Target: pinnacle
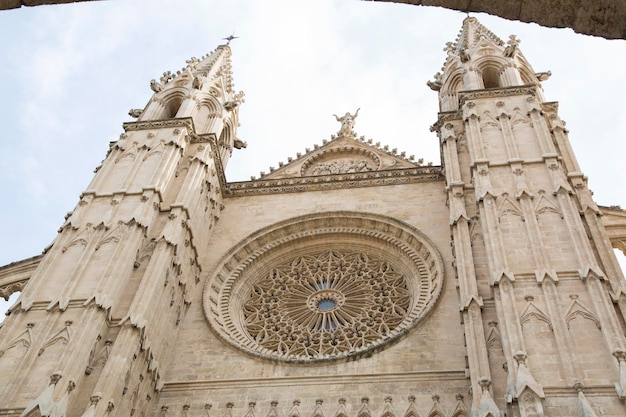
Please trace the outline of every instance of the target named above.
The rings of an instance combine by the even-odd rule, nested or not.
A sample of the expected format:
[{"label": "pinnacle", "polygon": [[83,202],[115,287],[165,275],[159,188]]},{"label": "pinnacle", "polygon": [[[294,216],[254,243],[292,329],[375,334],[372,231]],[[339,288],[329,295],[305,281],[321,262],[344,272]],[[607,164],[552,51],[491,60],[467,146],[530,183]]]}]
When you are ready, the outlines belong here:
[{"label": "pinnacle", "polygon": [[224,76],[226,89],[229,93],[233,92],[234,85],[230,60],[231,50],[228,44],[218,45],[212,52],[203,55],[199,58],[193,56],[185,61],[186,65],[176,72],[170,71],[165,71],[158,81],[155,79],[151,80],[150,85],[151,89],[156,93],[162,91],[168,83],[180,76],[185,74],[193,76],[199,76],[210,80],[220,76]]},{"label": "pinnacle", "polygon": [[478,42],[481,38],[485,38],[500,46],[504,46],[504,42],[495,34],[484,26],[474,17],[467,16],[463,21],[461,29],[454,42],[447,42],[444,51],[448,52],[448,54],[460,55],[464,50],[471,47]]}]

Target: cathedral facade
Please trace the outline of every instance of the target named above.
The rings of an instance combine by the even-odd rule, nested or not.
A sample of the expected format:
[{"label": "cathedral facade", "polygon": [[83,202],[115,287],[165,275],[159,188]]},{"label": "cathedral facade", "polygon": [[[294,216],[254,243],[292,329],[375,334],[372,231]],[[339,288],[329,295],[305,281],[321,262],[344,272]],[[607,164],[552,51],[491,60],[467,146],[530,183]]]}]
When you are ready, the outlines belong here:
[{"label": "cathedral facade", "polygon": [[235,134],[244,94],[234,91],[228,44],[199,59],[191,58],[183,70],[150,82],[154,94],[144,109],[130,111],[137,120],[127,124],[45,254],[0,268],[0,295],[23,291],[0,329],[0,417],[102,417],[106,416],[179,417],[451,417],[622,416],[626,414],[626,283],[612,250],[626,242],[626,213],[596,206],[570,144],[556,103],[545,101],[541,84],[550,74],[535,72],[520,51],[515,35],[504,42],[473,18],[466,18],[456,41],[449,43],[443,68],[428,85],[439,95],[440,109],[433,128],[440,141],[442,166],[432,166],[356,134],[358,111],[337,115],[338,133],[250,182],[228,182],[223,171],[234,152],[246,146]]}]

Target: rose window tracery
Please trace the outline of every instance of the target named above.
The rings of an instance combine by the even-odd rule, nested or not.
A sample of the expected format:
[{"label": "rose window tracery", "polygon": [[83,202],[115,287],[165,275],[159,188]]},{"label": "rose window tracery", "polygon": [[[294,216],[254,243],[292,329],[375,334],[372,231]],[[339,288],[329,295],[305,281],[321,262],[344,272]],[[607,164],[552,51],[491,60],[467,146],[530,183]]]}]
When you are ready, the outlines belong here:
[{"label": "rose window tracery", "polygon": [[439,253],[428,239],[412,227],[387,217],[365,213],[330,212],[302,216],[269,226],[244,239],[223,256],[207,279],[204,292],[204,310],[213,330],[225,341],[250,354],[273,360],[304,363],[345,358],[357,358],[385,348],[405,335],[431,311],[441,292],[443,284],[443,265]]},{"label": "rose window tracery", "polygon": [[330,251],[311,255],[301,256],[271,270],[270,274],[256,283],[243,307],[245,328],[252,338],[260,345],[280,354],[316,357],[350,351],[371,344],[397,327],[407,316],[411,301],[405,277],[393,269],[387,262],[359,253]]}]

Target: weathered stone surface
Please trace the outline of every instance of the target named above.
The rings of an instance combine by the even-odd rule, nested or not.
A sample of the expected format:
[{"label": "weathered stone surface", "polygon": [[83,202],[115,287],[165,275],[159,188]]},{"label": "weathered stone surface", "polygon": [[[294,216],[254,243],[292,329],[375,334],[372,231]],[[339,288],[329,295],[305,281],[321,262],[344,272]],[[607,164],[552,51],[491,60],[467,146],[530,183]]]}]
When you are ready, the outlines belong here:
[{"label": "weathered stone surface", "polygon": [[18,8],[22,6],[22,2],[19,0],[0,0],[0,9],[11,9]]},{"label": "weathered stone surface", "polygon": [[441,144],[442,167],[427,166],[357,137],[353,127],[359,110],[336,119],[342,124],[335,136],[258,179],[228,184],[223,171],[237,143],[238,109],[244,94],[233,90],[229,47],[224,44],[205,57],[188,60],[186,69],[152,82],[153,96],[110,149],[100,168],[44,255],[0,268],[0,296],[24,288],[0,330],[0,416],[113,416],[334,417],[501,416],[504,410],[515,416],[623,416],[626,391],[626,284],[611,248],[623,243],[626,218],[622,209],[596,207],[575,157],[556,103],[545,102],[540,77],[520,52],[514,35],[506,43],[473,18],[466,18],[456,43],[449,43],[443,70],[430,85],[439,95],[441,113],[433,127]]},{"label": "weathered stone surface", "polygon": [[487,0],[378,0],[372,0],[418,5],[443,7],[466,12],[484,12],[512,20],[519,20],[523,22],[533,22],[544,26],[561,28],[568,27],[579,33],[603,37],[610,39],[626,39],[626,1],[622,0],[615,1],[611,0],[587,1],[577,0],[513,0],[509,1]]}]

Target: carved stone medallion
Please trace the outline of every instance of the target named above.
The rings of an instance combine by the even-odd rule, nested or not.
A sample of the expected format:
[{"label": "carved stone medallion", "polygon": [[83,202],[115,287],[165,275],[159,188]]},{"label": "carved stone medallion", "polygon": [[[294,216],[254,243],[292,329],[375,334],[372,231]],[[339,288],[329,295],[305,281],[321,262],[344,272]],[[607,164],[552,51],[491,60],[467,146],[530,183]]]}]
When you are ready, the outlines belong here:
[{"label": "carved stone medallion", "polygon": [[400,222],[382,216],[360,213],[336,212],[312,215],[289,220],[259,231],[236,246],[222,259],[207,281],[204,296],[205,313],[214,330],[225,340],[248,353],[269,359],[293,362],[306,362],[356,357],[382,349],[405,334],[428,314],[439,296],[443,282],[443,268],[440,256],[430,241],[418,231]]}]

